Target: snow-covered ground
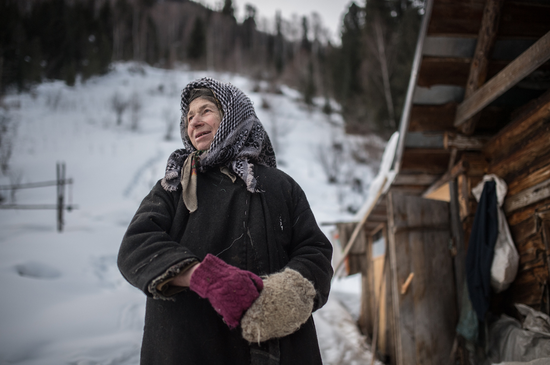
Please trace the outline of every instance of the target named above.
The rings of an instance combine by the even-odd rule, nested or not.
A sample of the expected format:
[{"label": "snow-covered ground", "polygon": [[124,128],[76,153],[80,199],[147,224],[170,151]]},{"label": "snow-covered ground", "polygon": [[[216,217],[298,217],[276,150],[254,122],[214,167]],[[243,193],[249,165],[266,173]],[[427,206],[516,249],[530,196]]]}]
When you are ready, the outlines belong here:
[{"label": "snow-covered ground", "polygon": [[[294,177],[304,190],[319,223],[351,219],[364,200],[374,173],[369,165],[341,163],[352,159],[342,157],[365,152],[358,148],[349,148],[367,143],[379,150],[384,143],[373,137],[367,140],[344,136],[341,118],[337,115],[327,116],[315,108],[309,110],[298,101],[299,94],[282,86],[283,94],[269,94],[266,86],[236,75],[174,70],[164,70],[130,64],[117,64],[108,75],[94,78],[70,88],[59,82],[43,83],[28,93],[9,95],[3,100],[8,109],[0,109],[0,117],[11,121],[13,148],[8,171],[0,176],[0,185],[55,180],[55,162],[65,161],[68,175],[75,182],[67,191],[67,202],[77,205],[78,209],[65,213],[65,226],[62,234],[56,231],[56,214],[54,210],[0,210],[0,283],[3,293],[0,297],[0,364],[51,365],[138,364],[145,303],[144,295],[124,281],[116,266],[116,256],[121,238],[140,201],[163,174],[167,156],[182,145],[179,136],[179,91],[190,81],[206,75],[234,84],[250,96],[262,121],[275,145],[280,168]],[[345,310],[338,298],[354,296],[359,300],[360,277],[335,281],[331,297],[326,306],[315,314],[324,364],[358,364],[371,363],[364,340],[353,325],[353,316]],[[21,189],[15,192],[0,190],[6,204],[55,204],[55,186],[32,189]],[[123,101],[133,101],[123,114],[120,126],[112,106],[116,96]],[[327,173],[333,171],[338,184],[328,184]],[[168,125],[172,125],[171,139],[167,141]],[[325,226],[326,232],[330,237],[330,227]]]}]

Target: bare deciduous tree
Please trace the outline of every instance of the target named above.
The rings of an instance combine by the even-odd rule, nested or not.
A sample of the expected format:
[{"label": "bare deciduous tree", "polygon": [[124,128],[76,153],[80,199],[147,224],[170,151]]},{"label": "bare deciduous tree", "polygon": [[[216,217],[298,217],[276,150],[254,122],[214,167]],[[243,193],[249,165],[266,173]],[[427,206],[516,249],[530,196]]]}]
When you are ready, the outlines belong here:
[{"label": "bare deciduous tree", "polygon": [[7,111],[1,111],[0,114],[0,168],[3,174],[7,173],[9,169],[9,161],[11,157],[13,149],[13,141],[15,133],[15,126],[13,122],[13,117],[9,115]]},{"label": "bare deciduous tree", "polygon": [[111,107],[114,112],[115,112],[116,116],[116,124],[121,126],[122,122],[122,117],[124,113],[128,106],[128,102],[117,92],[112,97],[110,101]]},{"label": "bare deciduous tree", "polygon": [[138,94],[134,92],[131,96],[129,101],[129,105],[131,113],[131,122],[130,127],[132,131],[136,131],[139,129],[139,125],[141,117],[141,113],[142,105],[141,99]]},{"label": "bare deciduous tree", "polygon": [[166,127],[164,138],[167,142],[168,141],[172,140],[172,135],[175,128],[177,124],[177,115],[173,110],[172,108],[165,108],[162,113],[162,117]]}]

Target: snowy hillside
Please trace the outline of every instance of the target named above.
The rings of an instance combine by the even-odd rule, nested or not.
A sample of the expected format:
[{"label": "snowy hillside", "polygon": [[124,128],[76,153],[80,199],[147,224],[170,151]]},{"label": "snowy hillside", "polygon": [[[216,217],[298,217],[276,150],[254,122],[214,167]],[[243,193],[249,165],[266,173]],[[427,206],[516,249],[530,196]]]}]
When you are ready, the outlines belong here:
[{"label": "snowy hillside", "polygon": [[[64,161],[67,167],[67,176],[75,180],[66,197],[79,208],[66,213],[64,232],[57,233],[55,210],[0,210],[0,286],[4,289],[0,301],[0,364],[45,365],[138,364],[145,299],[143,294],[125,282],[116,268],[116,256],[121,238],[140,201],[163,174],[167,158],[172,151],[181,147],[179,132],[179,91],[190,81],[206,75],[234,84],[245,92],[255,104],[257,113],[275,145],[280,168],[291,175],[303,187],[319,223],[351,218],[363,201],[375,171],[368,165],[359,163],[348,164],[342,161],[364,161],[370,157],[359,146],[368,145],[376,158],[384,143],[374,137],[368,140],[344,136],[341,118],[337,115],[327,116],[315,108],[309,110],[298,101],[300,94],[282,86],[282,93],[268,93],[269,87],[235,75],[158,69],[132,64],[117,64],[109,74],[69,88],[60,82],[44,83],[28,93],[6,96],[0,117],[9,122],[12,145],[8,171],[0,175],[0,185],[55,180],[55,162]],[[325,308],[315,314],[325,364],[359,364],[371,360],[362,348],[361,339],[353,327],[343,325],[353,321],[336,299],[338,290],[358,294],[359,278],[335,283],[335,293]],[[0,191],[5,204],[55,204],[55,187]],[[114,104],[125,106],[118,125]],[[3,150],[9,147],[3,138]],[[329,177],[338,182],[329,185]]]}]

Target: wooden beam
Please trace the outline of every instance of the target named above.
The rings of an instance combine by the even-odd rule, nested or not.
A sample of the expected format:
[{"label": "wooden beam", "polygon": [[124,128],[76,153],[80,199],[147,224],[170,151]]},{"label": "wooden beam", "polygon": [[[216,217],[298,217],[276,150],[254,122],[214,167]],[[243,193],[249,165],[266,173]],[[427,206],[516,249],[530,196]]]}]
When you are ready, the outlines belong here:
[{"label": "wooden beam", "polygon": [[512,121],[490,140],[487,143],[483,150],[484,154],[491,159],[495,159],[509,151],[511,147],[517,144],[534,130],[544,124],[546,120],[550,119],[550,90],[543,94],[543,95],[527,104],[526,106],[522,107],[520,111],[516,112]]},{"label": "wooden beam", "polygon": [[[478,36],[475,53],[471,63],[468,79],[466,86],[464,99],[467,99],[475,93],[485,82],[487,78],[488,64],[488,60],[496,39],[496,35],[498,30],[500,11],[502,6],[503,0],[487,0],[485,6],[481,25]],[[461,132],[467,135],[472,135],[475,130],[476,125],[480,115],[478,114],[471,117],[460,126]]]},{"label": "wooden beam", "polygon": [[458,177],[459,174],[465,173],[468,169],[469,165],[467,161],[460,160],[455,166],[446,173],[437,181],[428,188],[422,195],[423,197],[427,196],[449,182],[449,181],[453,180]]},{"label": "wooden beam", "polygon": [[491,102],[508,90],[550,58],[550,31],[532,46],[517,58],[498,74],[494,77],[458,106],[454,123],[455,127],[459,127],[463,124],[470,118],[480,111]]},{"label": "wooden beam", "polygon": [[468,137],[463,135],[450,132],[444,132],[444,145],[445,149],[449,149],[454,148],[458,150],[482,150],[482,149],[489,139],[489,137],[484,136]]}]

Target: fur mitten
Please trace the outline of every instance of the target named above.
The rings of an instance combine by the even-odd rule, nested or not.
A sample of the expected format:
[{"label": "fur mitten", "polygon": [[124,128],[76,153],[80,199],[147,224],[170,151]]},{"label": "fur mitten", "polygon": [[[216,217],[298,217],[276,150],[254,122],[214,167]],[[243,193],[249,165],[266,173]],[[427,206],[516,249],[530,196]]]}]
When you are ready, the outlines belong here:
[{"label": "fur mitten", "polygon": [[313,285],[298,272],[287,267],[283,272],[277,273],[264,278],[264,287],[258,298],[245,313],[241,321],[243,337],[250,342],[262,342],[274,338],[284,337],[298,330],[308,319],[312,312],[316,292]]},{"label": "fur mitten", "polygon": [[259,293],[262,289],[263,283],[260,277],[249,271],[243,270],[228,264],[215,256],[208,254],[198,267],[193,273],[190,280],[190,289],[203,298],[207,298],[215,310],[222,316],[229,327],[233,328],[237,327],[243,314],[258,297]]}]

